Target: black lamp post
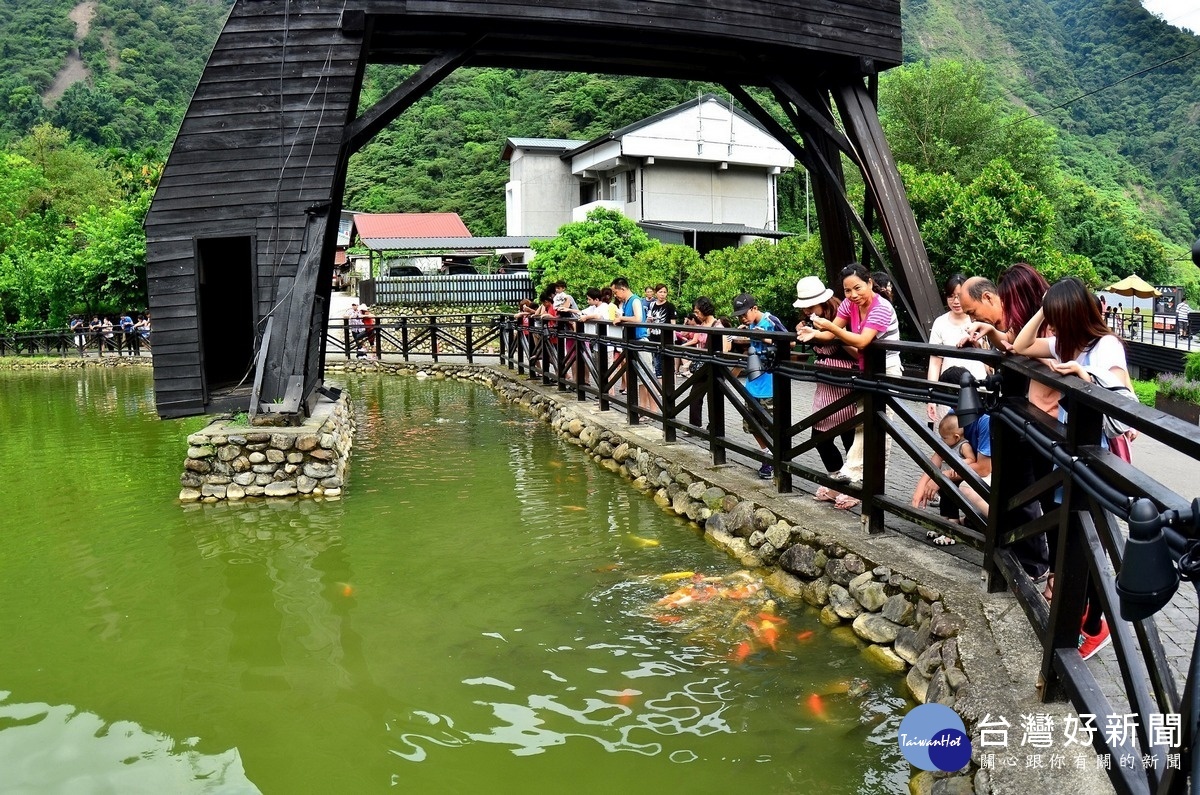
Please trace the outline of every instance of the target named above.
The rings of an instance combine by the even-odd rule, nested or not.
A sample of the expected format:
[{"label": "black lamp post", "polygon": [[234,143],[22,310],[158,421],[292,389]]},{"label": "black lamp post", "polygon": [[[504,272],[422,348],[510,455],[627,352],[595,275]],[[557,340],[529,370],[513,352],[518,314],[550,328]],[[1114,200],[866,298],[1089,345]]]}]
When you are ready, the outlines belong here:
[{"label": "black lamp post", "polygon": [[1192,244],[1191,254],[1193,263],[1198,267],[1200,267],[1200,238],[1199,238]]}]

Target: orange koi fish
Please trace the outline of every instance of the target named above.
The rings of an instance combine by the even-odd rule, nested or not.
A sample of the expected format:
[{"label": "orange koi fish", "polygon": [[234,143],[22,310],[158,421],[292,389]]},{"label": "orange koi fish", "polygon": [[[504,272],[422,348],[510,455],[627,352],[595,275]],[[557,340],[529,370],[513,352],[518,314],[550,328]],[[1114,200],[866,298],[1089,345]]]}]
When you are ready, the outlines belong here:
[{"label": "orange koi fish", "polygon": [[773,651],[777,651],[777,646],[779,634],[778,630],[773,622],[769,621],[763,621],[756,623],[749,620],[746,624],[754,634],[757,639],[770,647]]},{"label": "orange koi fish", "polygon": [[735,648],[731,656],[734,661],[741,664],[752,652],[753,648],[750,643],[746,641],[741,641]]},{"label": "orange koi fish", "polygon": [[787,619],[772,613],[759,613],[758,616],[762,621],[782,626],[787,623]]},{"label": "orange koi fish", "polygon": [[828,715],[823,700],[819,694],[813,693],[807,698],[806,703],[808,710],[818,719],[824,721],[828,721]]},{"label": "orange koi fish", "polygon": [[814,632],[811,630],[806,630],[796,634],[796,640],[802,642],[806,642],[810,640],[814,637]]},{"label": "orange koi fish", "polygon": [[665,624],[672,623],[676,623],[682,620],[682,616],[671,614],[673,615],[660,615],[654,617],[657,622]]}]

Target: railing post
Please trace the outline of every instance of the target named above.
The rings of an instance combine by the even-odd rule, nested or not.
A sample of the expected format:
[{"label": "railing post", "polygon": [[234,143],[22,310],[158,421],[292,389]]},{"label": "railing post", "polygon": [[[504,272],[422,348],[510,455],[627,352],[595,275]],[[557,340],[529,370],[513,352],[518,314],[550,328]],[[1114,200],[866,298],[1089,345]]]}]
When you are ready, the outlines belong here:
[{"label": "railing post", "polygon": [[[773,381],[773,400],[771,444],[772,463],[776,476],[777,489],[779,493],[791,493],[793,489],[793,477],[791,471],[786,468],[791,459],[787,455],[792,446],[790,431],[792,424],[792,380],[787,377],[774,376]],[[777,351],[780,349],[777,343]]]},{"label": "railing post", "polygon": [[[863,465],[862,486],[863,500],[862,521],[870,534],[881,533],[885,530],[883,510],[873,498],[884,493],[887,461],[887,435],[879,416],[885,411],[886,399],[871,389],[863,392]],[[886,351],[875,346],[867,346],[863,351],[866,366],[865,375],[867,379],[878,382],[886,373]]]},{"label": "railing post", "polygon": [[608,389],[609,371],[609,346],[607,342],[607,324],[598,324],[598,336],[603,337],[605,341],[599,342],[595,345],[594,353],[596,364],[596,371],[598,395],[598,408],[602,411],[608,411],[610,404]]},{"label": "railing post", "polygon": [[582,328],[582,334],[583,338],[575,340],[574,374],[576,397],[578,401],[586,401],[586,393],[585,388],[588,371],[586,365],[587,354],[591,347],[590,340],[587,339],[586,326],[578,321],[575,326],[577,332]]},{"label": "railing post", "polygon": [[555,378],[557,385],[557,391],[562,392],[569,391],[568,380],[566,375],[567,365],[566,349],[567,347],[566,340],[563,334],[563,326],[556,322],[555,353],[556,362],[555,369]]},{"label": "railing post", "polygon": [[673,421],[675,414],[676,393],[675,372],[675,359],[667,356],[666,352],[665,335],[669,332],[664,332],[663,337],[660,341],[661,385],[661,404],[660,408],[665,442],[675,442],[677,438],[677,430],[674,426]]},{"label": "railing post", "polygon": [[635,363],[639,352],[629,347],[636,337],[636,327],[622,324],[621,328],[622,332],[623,352],[626,379],[626,420],[631,426],[639,423],[639,404],[638,397],[639,379]]},{"label": "railing post", "polygon": [[428,315],[429,336],[431,348],[431,355],[434,363],[438,363],[438,343],[437,336],[438,332],[435,315]]},{"label": "railing post", "polygon": [[348,318],[342,318],[342,329],[343,343],[346,359],[350,361],[351,355],[350,323]]},{"label": "railing post", "polygon": [[409,362],[410,352],[408,316],[402,316],[400,321],[402,356],[405,362]]},{"label": "railing post", "polygon": [[473,335],[472,316],[468,313],[465,317],[465,336],[466,356],[468,364],[473,364]]},{"label": "railing post", "polygon": [[[727,453],[723,445],[725,433],[725,403],[720,381],[724,370],[713,363],[703,365],[709,369],[707,397],[709,425],[709,447],[714,465],[724,465],[727,461]],[[710,358],[714,358],[723,346],[723,337],[709,332],[706,342],[706,348]]]}]

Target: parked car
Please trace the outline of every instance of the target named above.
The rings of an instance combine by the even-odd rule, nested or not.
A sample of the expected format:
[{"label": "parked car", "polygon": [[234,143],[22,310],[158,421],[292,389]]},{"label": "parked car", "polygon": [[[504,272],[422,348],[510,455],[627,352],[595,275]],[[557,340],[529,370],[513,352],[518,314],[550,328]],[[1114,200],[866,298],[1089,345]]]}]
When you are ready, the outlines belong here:
[{"label": "parked car", "polygon": [[417,266],[407,265],[394,265],[388,267],[387,276],[390,278],[413,277],[426,275]]},{"label": "parked car", "polygon": [[449,263],[451,264],[444,264],[438,271],[439,274],[446,275],[478,275],[478,271],[473,265],[465,264]]}]

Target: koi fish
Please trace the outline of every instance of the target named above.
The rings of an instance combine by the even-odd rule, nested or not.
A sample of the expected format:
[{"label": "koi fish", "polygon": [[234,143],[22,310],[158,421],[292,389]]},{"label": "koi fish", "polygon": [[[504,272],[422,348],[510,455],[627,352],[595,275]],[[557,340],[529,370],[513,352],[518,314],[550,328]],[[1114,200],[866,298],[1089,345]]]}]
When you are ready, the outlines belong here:
[{"label": "koi fish", "polygon": [[732,659],[736,662],[741,663],[752,653],[753,649],[750,643],[746,641],[738,643],[731,655]]},{"label": "koi fish", "polygon": [[562,506],[567,510],[574,511],[583,511],[587,510],[585,506],[571,505],[566,506]]},{"label": "koi fish", "polygon": [[345,597],[351,597],[354,592],[353,586],[348,583],[341,582],[336,584],[341,587],[341,594]]},{"label": "koi fish", "polygon": [[717,592],[715,587],[702,583],[684,586],[657,601],[656,605],[672,607],[679,607],[696,602],[702,602],[711,599]]},{"label": "koi fish", "polygon": [[610,572],[620,568],[621,564],[619,563],[609,563],[611,564],[606,564],[593,569],[594,572]]},{"label": "koi fish", "polygon": [[762,586],[756,583],[749,583],[733,588],[726,588],[722,590],[721,595],[727,598],[738,600],[747,599],[758,593]]},{"label": "koi fish", "polygon": [[787,623],[786,619],[772,613],[759,613],[758,616],[762,621],[780,625],[783,625]]},{"label": "koi fish", "polygon": [[682,620],[682,616],[676,615],[661,615],[655,616],[655,620],[660,623],[676,623]]},{"label": "koi fish", "polygon": [[649,539],[630,534],[628,537],[635,545],[645,548],[656,547],[660,545],[660,541],[653,539]]},{"label": "koi fish", "polygon": [[814,632],[811,630],[806,630],[796,634],[796,640],[802,642],[806,642],[810,640],[814,637]]},{"label": "koi fish", "polygon": [[756,623],[752,621],[747,621],[745,626],[749,627],[757,639],[770,647],[773,651],[777,650],[777,646],[779,634],[778,630],[773,622],[769,621],[763,621]]},{"label": "koi fish", "polygon": [[695,572],[689,571],[678,571],[659,575],[656,579],[667,582],[685,579],[690,579],[695,577]]},{"label": "koi fish", "polygon": [[828,714],[825,708],[824,702],[819,694],[813,693],[807,698],[806,703],[808,710],[818,719],[824,721],[828,721]]},{"label": "koi fish", "polygon": [[640,695],[640,691],[629,689],[624,689],[617,696],[618,703],[624,706],[628,706],[634,702],[636,696]]}]

